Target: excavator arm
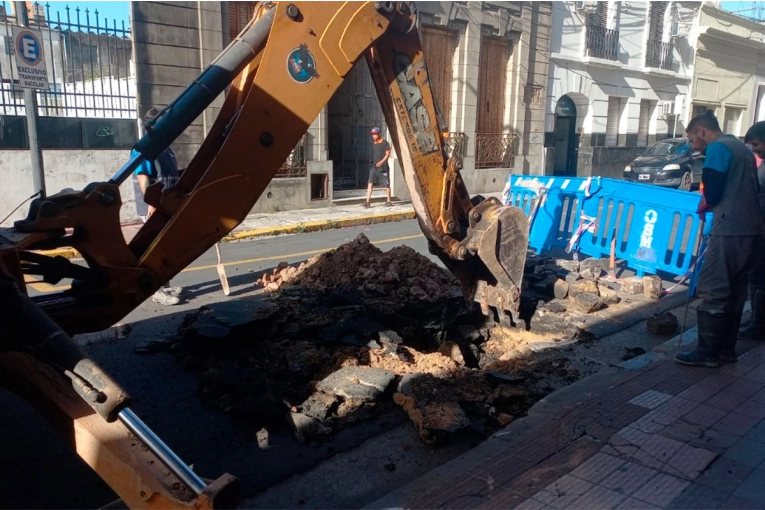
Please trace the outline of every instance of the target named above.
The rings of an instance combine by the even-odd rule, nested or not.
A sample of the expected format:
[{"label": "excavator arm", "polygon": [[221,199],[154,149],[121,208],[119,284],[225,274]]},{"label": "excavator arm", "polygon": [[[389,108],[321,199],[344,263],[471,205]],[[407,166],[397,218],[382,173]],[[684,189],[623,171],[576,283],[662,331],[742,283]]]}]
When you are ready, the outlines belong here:
[{"label": "excavator arm", "polygon": [[[260,2],[251,23],[185,92],[146,125],[147,132],[136,145],[138,153],[108,181],[34,200],[27,218],[0,232],[0,290],[18,306],[1,320],[38,324],[28,328],[0,328],[0,338],[7,348],[0,358],[1,379],[52,413],[70,437],[73,423],[75,448],[84,459],[95,450],[111,460],[92,459],[91,465],[129,506],[200,507],[220,506],[231,500],[237,482],[228,474],[209,484],[198,479],[129,409],[130,396],[73,345],[68,335],[103,330],[118,322],[242,222],[288,155],[361,57],[367,61],[418,220],[431,249],[460,280],[467,300],[479,302],[484,312],[517,313],[527,245],[528,223],[522,211],[491,198],[474,204],[453,159],[447,157],[440,123],[417,30],[418,17],[413,2]],[[226,100],[205,141],[175,186],[165,190],[160,183],[148,188],[145,200],[157,210],[128,244],[120,234],[120,186],[144,160],[154,160],[227,88]],[[50,283],[72,278],[70,290],[31,298],[25,292],[24,275],[38,275]],[[43,250],[71,246],[82,254],[87,266],[39,253]]]}]

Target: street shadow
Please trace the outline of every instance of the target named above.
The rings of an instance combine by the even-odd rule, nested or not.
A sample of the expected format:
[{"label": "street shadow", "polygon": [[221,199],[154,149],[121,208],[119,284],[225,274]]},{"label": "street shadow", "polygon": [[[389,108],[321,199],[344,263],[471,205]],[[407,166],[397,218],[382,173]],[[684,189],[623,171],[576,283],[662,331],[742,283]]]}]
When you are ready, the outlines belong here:
[{"label": "street shadow", "polygon": [[[321,440],[308,444],[300,443],[283,420],[302,395],[283,403],[279,415],[265,419],[256,408],[253,416],[234,417],[231,413],[205,405],[200,394],[200,383],[204,367],[184,366],[171,351],[163,350],[149,355],[141,353],[140,347],[148,341],[173,337],[191,311],[168,309],[169,313],[131,322],[131,334],[124,339],[93,344],[86,348],[90,356],[135,398],[133,409],[159,437],[201,476],[212,479],[228,472],[242,480],[244,496],[251,496],[338,453],[354,448],[363,442],[401,424],[412,426],[406,412],[389,400],[372,416],[351,413],[349,422]],[[2,508],[96,508],[114,499],[107,488],[73,452],[66,453],[64,444],[28,405],[21,420],[7,420],[2,428],[7,442],[22,444],[23,448],[0,450],[0,465],[14,467],[6,479]],[[229,280],[232,286],[241,286],[227,299],[207,304],[214,317],[250,317],[271,302],[272,295],[256,288],[255,280],[272,269],[232,276]],[[679,292],[651,302],[637,303],[631,308],[606,320],[594,319],[587,325],[588,341],[593,341],[635,324],[654,314],[681,305],[685,300],[686,293]],[[237,345],[220,340],[216,352],[231,355],[234,362],[246,363],[239,349],[244,341],[262,347],[270,332],[267,322],[260,322],[241,327],[236,336]],[[55,452],[57,458],[66,459],[66,468],[40,480],[40,460],[17,462],[22,454],[27,459],[45,459],[49,452]],[[546,360],[559,347],[553,344],[546,348],[519,355],[518,360],[530,362]],[[218,279],[191,287],[192,306],[197,298],[220,290]],[[487,436],[483,427],[469,427],[453,440],[467,440],[477,444]],[[517,418],[547,393],[538,390],[517,406]],[[248,355],[265,364],[284,363],[279,359],[269,358],[268,351],[255,349]],[[518,385],[511,376],[506,382],[495,381],[491,390]],[[484,366],[484,370],[510,370],[496,360]],[[471,353],[471,346],[484,340],[476,338],[462,344]],[[421,332],[402,335],[405,344]],[[55,488],[58,500],[52,502],[48,487]],[[474,366],[478,361],[468,354],[466,362]],[[281,381],[268,381],[269,385],[282,385]],[[449,333],[443,339],[459,340]],[[476,404],[463,401],[461,405],[468,407]],[[337,306],[349,306],[353,304],[337,302]],[[342,356],[342,347],[336,351]]]}]

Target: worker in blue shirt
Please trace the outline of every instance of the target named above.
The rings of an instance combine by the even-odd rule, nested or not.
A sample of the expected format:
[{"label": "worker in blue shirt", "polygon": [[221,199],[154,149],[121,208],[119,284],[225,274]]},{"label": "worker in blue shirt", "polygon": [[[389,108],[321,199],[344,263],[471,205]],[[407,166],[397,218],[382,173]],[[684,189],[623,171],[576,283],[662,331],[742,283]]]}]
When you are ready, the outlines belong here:
[{"label": "worker in blue shirt", "polygon": [[763,231],[763,223],[758,204],[758,178],[754,155],[744,143],[734,136],[722,133],[716,118],[710,110],[693,118],[685,131],[694,149],[706,155],[702,174],[703,194],[698,213],[703,215],[708,211],[713,212],[713,222],[698,282],[698,294],[702,301],[697,310],[698,324],[698,344],[694,351],[679,353],[675,357],[677,362],[689,365],[714,367],[737,360],[735,349],[742,313],[748,290],[748,273],[755,259],[755,248]]},{"label": "worker in blue shirt", "polygon": [[[164,189],[174,186],[178,179],[178,171],[176,157],[169,146],[153,161],[145,161],[134,171],[134,188],[137,213],[145,223],[154,212],[154,207],[146,203],[144,199],[146,189],[157,182],[164,182]],[[152,298],[153,302],[165,305],[175,305],[180,303],[180,296],[183,291],[181,287],[172,287],[168,283],[157,291]],[[155,108],[151,108],[144,116],[144,120],[148,121],[155,117],[159,111]],[[131,157],[139,154],[135,149],[131,152]]]}]

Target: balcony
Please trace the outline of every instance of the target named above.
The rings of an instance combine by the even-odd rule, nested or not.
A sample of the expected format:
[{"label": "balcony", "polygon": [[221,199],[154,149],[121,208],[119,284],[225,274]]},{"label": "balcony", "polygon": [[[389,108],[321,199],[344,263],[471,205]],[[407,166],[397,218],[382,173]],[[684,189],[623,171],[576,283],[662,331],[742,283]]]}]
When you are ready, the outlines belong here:
[{"label": "balcony", "polygon": [[467,139],[465,133],[459,132],[448,132],[443,135],[444,144],[447,157],[455,159],[455,165],[458,170],[461,170],[463,166],[463,158],[465,155],[465,148]]},{"label": "balcony", "polygon": [[517,136],[514,134],[476,134],[476,168],[513,168],[514,166],[517,141]]},{"label": "balcony", "polygon": [[656,68],[664,70],[672,70],[673,58],[673,46],[672,42],[663,42],[659,40],[649,39],[647,44],[645,66],[652,68]]},{"label": "balcony", "polygon": [[591,57],[615,61],[618,59],[619,47],[619,31],[608,29],[599,25],[588,24],[586,27],[586,56]]},{"label": "balcony", "polygon": [[305,177],[307,173],[306,158],[306,135],[303,136],[274,176],[276,178],[284,178]]}]

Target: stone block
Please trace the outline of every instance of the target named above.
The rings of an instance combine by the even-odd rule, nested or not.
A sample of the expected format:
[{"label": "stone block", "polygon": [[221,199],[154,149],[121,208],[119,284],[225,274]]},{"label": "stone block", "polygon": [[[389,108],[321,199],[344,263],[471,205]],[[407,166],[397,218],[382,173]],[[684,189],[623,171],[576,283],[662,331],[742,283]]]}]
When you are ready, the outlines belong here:
[{"label": "stone block", "polygon": [[576,308],[584,313],[592,313],[603,307],[603,303],[597,295],[589,293],[580,293],[573,297],[573,303]]},{"label": "stone block", "polygon": [[580,294],[587,293],[592,294],[598,297],[599,293],[598,286],[596,282],[592,280],[580,280],[569,284],[569,297],[574,297]]},{"label": "stone block", "polygon": [[644,294],[646,298],[651,299],[657,300],[661,297],[662,287],[662,282],[660,278],[656,275],[649,275],[642,278],[643,282]]},{"label": "stone block", "polygon": [[560,279],[556,279],[553,285],[553,294],[556,299],[563,299],[567,297],[569,292],[569,284],[565,281]]},{"label": "stone block", "polygon": [[644,284],[642,278],[634,277],[628,277],[630,278],[623,279],[621,283],[621,289],[624,293],[632,295],[636,295],[644,293]]},{"label": "stone block", "polygon": [[598,287],[600,299],[605,303],[603,304],[610,305],[619,303],[620,299],[618,295],[617,291],[603,284],[599,284]]}]

